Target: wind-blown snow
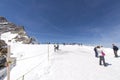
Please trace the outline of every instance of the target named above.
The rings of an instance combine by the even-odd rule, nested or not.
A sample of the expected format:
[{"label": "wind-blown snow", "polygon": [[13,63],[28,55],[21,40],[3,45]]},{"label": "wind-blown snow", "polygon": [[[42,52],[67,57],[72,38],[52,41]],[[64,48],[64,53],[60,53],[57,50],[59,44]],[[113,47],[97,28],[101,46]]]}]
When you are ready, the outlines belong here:
[{"label": "wind-blown snow", "polygon": [[[101,66],[99,64],[99,59],[94,57],[94,53],[93,48],[92,46],[80,46],[76,45],[72,46],[73,45],[69,45],[63,46],[65,45],[60,45],[60,50],[56,52],[54,52],[54,46],[52,45],[33,45],[17,44],[13,43],[15,44],[11,44],[11,52],[14,54],[11,56],[17,57],[17,60],[16,65],[11,71],[11,80],[22,80],[24,74],[24,80],[118,80],[120,75],[120,69],[119,71],[120,63],[120,58],[114,58],[114,55],[112,49],[108,48],[104,48],[105,54],[106,52],[106,56],[105,58],[108,65],[107,67]],[[49,62],[48,59],[48,52],[49,54]],[[6,79],[7,78],[3,79],[6,80]]]}]

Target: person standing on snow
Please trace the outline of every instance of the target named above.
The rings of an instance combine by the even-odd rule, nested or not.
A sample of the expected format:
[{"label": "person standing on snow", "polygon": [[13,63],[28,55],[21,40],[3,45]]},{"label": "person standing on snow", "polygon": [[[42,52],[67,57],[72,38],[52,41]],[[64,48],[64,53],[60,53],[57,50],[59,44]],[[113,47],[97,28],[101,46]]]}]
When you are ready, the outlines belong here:
[{"label": "person standing on snow", "polygon": [[101,66],[103,61],[103,65],[106,66],[105,57],[104,58],[105,54],[106,53],[104,53],[102,48],[100,47],[102,46],[98,46],[97,49],[97,50],[99,57],[99,66],[100,64]]},{"label": "person standing on snow", "polygon": [[94,47],[95,55],[95,57],[98,57],[97,47]]},{"label": "person standing on snow", "polygon": [[54,52],[56,52],[56,45],[54,43]]},{"label": "person standing on snow", "polygon": [[57,44],[56,49],[59,50],[59,44]]},{"label": "person standing on snow", "polygon": [[54,47],[54,52],[58,51],[59,49],[59,44],[55,44]]},{"label": "person standing on snow", "polygon": [[118,57],[117,50],[118,52],[118,47],[116,46],[114,45],[116,44],[112,44],[115,57]]}]

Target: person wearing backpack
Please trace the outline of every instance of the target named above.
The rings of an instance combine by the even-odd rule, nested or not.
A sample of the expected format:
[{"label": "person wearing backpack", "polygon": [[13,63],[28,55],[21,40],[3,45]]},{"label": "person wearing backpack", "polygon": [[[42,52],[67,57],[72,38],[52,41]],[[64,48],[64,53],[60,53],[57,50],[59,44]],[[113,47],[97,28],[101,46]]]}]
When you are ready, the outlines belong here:
[{"label": "person wearing backpack", "polygon": [[97,50],[99,57],[99,65],[102,65],[102,62],[105,67],[107,66],[105,60],[105,56],[104,58],[105,54],[103,51],[102,47],[100,45],[99,47],[98,45]]},{"label": "person wearing backpack", "polygon": [[115,57],[118,57],[117,50],[118,52],[118,47],[114,44],[112,44]]}]

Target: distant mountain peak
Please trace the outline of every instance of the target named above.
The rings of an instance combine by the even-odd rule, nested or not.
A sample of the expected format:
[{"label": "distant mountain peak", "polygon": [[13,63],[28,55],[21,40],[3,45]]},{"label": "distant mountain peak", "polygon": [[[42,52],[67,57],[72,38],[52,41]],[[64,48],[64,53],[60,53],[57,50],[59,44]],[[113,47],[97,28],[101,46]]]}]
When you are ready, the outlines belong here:
[{"label": "distant mountain peak", "polygon": [[[24,28],[24,26],[19,26],[15,24],[8,21],[7,20],[5,17],[0,16],[0,35],[1,39],[6,41],[7,42],[11,41],[12,42],[20,42],[26,44],[32,44],[30,43],[35,44],[39,42],[35,41],[35,39],[31,38],[33,37],[28,36]],[[14,37],[12,36],[11,35],[14,35]],[[9,37],[11,36],[11,38]]]}]

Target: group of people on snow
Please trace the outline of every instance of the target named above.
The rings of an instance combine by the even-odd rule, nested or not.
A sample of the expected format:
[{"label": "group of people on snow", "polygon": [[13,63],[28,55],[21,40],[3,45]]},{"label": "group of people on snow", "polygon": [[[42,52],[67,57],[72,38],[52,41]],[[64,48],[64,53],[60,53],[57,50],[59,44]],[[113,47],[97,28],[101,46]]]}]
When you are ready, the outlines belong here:
[{"label": "group of people on snow", "polygon": [[[107,66],[105,60],[105,56],[104,58],[105,54],[103,50],[103,46],[96,46],[94,49],[95,53],[95,57],[99,58],[99,65],[102,65],[102,62],[104,66]],[[113,48],[114,55],[117,59],[118,55],[117,52],[119,48],[114,44],[112,44]]]},{"label": "group of people on snow", "polygon": [[54,52],[58,51],[59,49],[59,44],[55,44],[54,47]]}]

